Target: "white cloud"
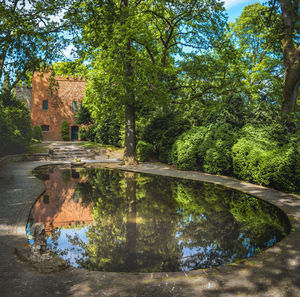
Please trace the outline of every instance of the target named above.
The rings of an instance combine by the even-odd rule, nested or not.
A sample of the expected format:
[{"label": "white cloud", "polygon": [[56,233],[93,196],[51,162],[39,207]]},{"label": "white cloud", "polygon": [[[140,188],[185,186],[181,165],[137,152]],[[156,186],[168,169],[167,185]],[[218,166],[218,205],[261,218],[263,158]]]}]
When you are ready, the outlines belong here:
[{"label": "white cloud", "polygon": [[233,7],[239,4],[249,4],[249,2],[259,2],[257,1],[253,1],[249,0],[251,1],[247,0],[249,1],[241,0],[223,0],[223,1],[225,4],[225,8],[228,9]]},{"label": "white cloud", "polygon": [[226,9],[229,9],[237,5],[239,5],[244,4],[245,6],[251,4],[253,4],[257,2],[261,3],[265,1],[259,0],[223,0]]},{"label": "white cloud", "polygon": [[75,48],[73,44],[71,44],[67,46],[62,52],[62,53],[66,58],[70,59],[74,58],[74,57],[71,52],[73,48],[74,49]]},{"label": "white cloud", "polygon": [[238,4],[241,4],[245,2],[245,0],[223,0],[223,1],[225,4],[225,8],[227,9],[232,7]]}]

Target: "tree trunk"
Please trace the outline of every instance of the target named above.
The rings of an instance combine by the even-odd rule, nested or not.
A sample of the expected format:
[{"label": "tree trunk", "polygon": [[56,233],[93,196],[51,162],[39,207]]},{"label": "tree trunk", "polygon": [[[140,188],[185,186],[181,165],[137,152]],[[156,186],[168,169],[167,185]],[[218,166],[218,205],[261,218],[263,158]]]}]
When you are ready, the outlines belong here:
[{"label": "tree trunk", "polygon": [[7,42],[6,42],[2,50],[1,49],[0,58],[0,78],[2,77],[4,65],[7,52],[9,46]]},{"label": "tree trunk", "polygon": [[126,83],[125,90],[125,97],[126,95],[125,104],[125,142],[124,161],[125,165],[135,165],[138,163],[136,153],[136,144],[135,121],[135,99],[134,92],[132,88],[133,82],[133,70],[131,62],[129,58],[131,57],[131,41],[127,42],[126,52],[127,56],[127,60],[125,64],[125,69],[124,78]]},{"label": "tree trunk", "polygon": [[286,113],[290,113],[295,111],[296,104],[298,95],[298,91],[300,84],[300,45],[297,50],[293,48],[285,49],[284,48],[285,68],[285,75],[284,96],[282,106],[282,111]]},{"label": "tree trunk", "polygon": [[[132,64],[131,60],[132,52],[132,40],[129,39],[125,46],[124,69],[125,93],[125,146],[124,157],[123,157],[125,165],[135,165],[138,163],[136,154],[135,125],[135,98],[133,88],[133,81],[134,77]],[[121,22],[124,26],[128,17],[128,13],[126,10],[128,7],[128,0],[120,0],[121,18]],[[126,39],[127,30],[125,29],[123,30],[124,38]]]},{"label": "tree trunk", "polygon": [[297,47],[294,41],[294,32],[297,22],[298,18],[298,14],[299,4],[298,0],[280,0],[281,10],[282,10],[283,30],[282,46],[284,59],[285,73],[285,82],[282,107],[282,112],[290,113],[295,111],[296,103],[298,95],[298,91],[300,83],[300,46]]},{"label": "tree trunk", "polygon": [[134,105],[126,103],[125,108],[125,144],[124,159],[125,165],[136,165],[137,163],[136,150],[135,127],[135,109]]},{"label": "tree trunk", "polygon": [[126,260],[126,270],[129,272],[135,271],[137,267],[137,226],[136,219],[137,215],[136,210],[136,186],[135,173],[125,173],[126,190],[127,208],[126,236],[126,249],[127,255]]}]

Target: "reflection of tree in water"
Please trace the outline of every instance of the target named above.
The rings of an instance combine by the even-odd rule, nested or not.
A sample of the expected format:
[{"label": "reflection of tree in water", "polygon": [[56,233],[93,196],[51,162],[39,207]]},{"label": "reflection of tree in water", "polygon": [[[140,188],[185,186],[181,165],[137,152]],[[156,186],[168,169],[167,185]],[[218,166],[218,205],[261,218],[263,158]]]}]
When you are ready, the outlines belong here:
[{"label": "reflection of tree in water", "polygon": [[93,211],[94,225],[89,227],[87,232],[88,244],[77,238],[68,238],[73,245],[81,248],[85,252],[81,260],[76,260],[81,266],[92,270],[111,271],[171,271],[188,270],[207,267],[229,263],[235,259],[239,259],[253,255],[273,244],[289,231],[289,225],[285,223],[286,218],[279,209],[251,196],[210,184],[159,176],[136,174],[111,170],[95,169],[88,169],[80,172],[81,177],[87,177],[76,184],[76,193],[82,197],[82,203],[88,206],[92,203]]},{"label": "reflection of tree in water", "polygon": [[180,201],[182,209],[183,223],[180,229],[180,237],[184,246],[194,251],[193,255],[188,255],[183,266],[188,270],[224,264],[231,260],[234,244],[238,239],[239,235],[239,226],[230,212],[229,206],[226,202],[226,193],[219,191],[212,185],[181,181],[183,182],[176,184],[177,190],[177,201]]},{"label": "reflection of tree in water", "polygon": [[177,201],[180,201],[184,211],[184,224],[181,228],[181,238],[186,246],[194,250],[198,249],[199,253],[195,253],[193,257],[187,257],[187,261],[183,264],[189,269],[194,269],[229,263],[236,259],[240,259],[252,256],[272,245],[289,233],[290,227],[286,217],[281,210],[263,201],[242,193],[214,185],[188,181],[181,181],[177,186]]},{"label": "reflection of tree in water", "polygon": [[[85,225],[79,224],[70,228],[63,227],[65,228],[56,228],[50,235],[47,242],[48,248],[52,251],[66,260],[71,265],[78,267],[80,267],[82,262],[85,260],[83,255],[87,246],[85,242],[81,239],[77,232],[85,229],[84,232],[87,229]],[[59,243],[59,241],[62,242],[62,247]]]},{"label": "reflection of tree in water", "polygon": [[[108,170],[100,171],[89,172],[89,184],[79,186],[83,193],[88,192],[88,196],[95,201],[95,197],[98,197],[96,205],[93,210],[93,215],[95,220],[95,224],[88,232],[89,245],[86,251],[88,255],[88,261],[82,266],[92,269],[107,271],[148,271],[177,270],[181,256],[180,250],[175,237],[177,220],[170,220],[173,210],[168,205],[172,198],[170,187],[167,183],[163,186],[156,185],[156,189],[161,189],[161,191],[156,191],[156,196],[149,196],[147,193],[147,184],[153,179],[148,177],[136,177],[136,175],[131,173],[123,173]],[[94,180],[98,186],[92,186]],[[169,193],[165,190],[169,188]],[[85,186],[89,189],[87,192]],[[174,238],[173,241],[168,238]],[[121,179],[124,175],[125,179]]]}]

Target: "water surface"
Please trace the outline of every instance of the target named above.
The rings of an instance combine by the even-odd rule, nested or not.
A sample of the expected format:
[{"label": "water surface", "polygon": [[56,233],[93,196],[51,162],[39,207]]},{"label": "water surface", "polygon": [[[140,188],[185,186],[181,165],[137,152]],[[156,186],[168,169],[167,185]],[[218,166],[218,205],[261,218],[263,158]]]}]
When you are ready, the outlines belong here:
[{"label": "water surface", "polygon": [[76,267],[82,267],[92,270],[128,272],[187,271],[196,269],[228,264],[234,261],[253,256],[270,247],[289,233],[290,225],[286,215],[278,208],[252,196],[214,184],[169,177],[130,173],[116,170],[94,168],[74,170],[57,166],[44,166],[36,170],[35,174],[45,182],[46,190],[33,207],[29,222],[29,226],[35,222],[45,223],[48,239],[48,247]]}]

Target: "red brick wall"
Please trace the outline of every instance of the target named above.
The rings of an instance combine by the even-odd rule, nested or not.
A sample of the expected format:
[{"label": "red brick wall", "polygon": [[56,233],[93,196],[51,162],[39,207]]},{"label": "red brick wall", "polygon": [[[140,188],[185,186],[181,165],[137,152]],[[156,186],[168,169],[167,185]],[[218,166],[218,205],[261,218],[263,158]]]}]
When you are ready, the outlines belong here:
[{"label": "red brick wall", "polygon": [[[78,101],[78,109],[83,97],[86,82],[82,80],[75,80],[71,78],[61,77],[54,77],[58,85],[52,88],[52,95],[49,86],[50,73],[45,73],[35,72],[33,77],[32,84],[31,114],[32,126],[39,125],[49,125],[49,132],[43,132],[43,140],[62,140],[61,135],[61,128],[62,122],[66,120],[69,124],[70,128],[70,138],[71,136],[71,126],[76,126],[74,117],[75,113],[72,108],[72,101]],[[48,110],[43,110],[43,100],[48,100]]]}]

